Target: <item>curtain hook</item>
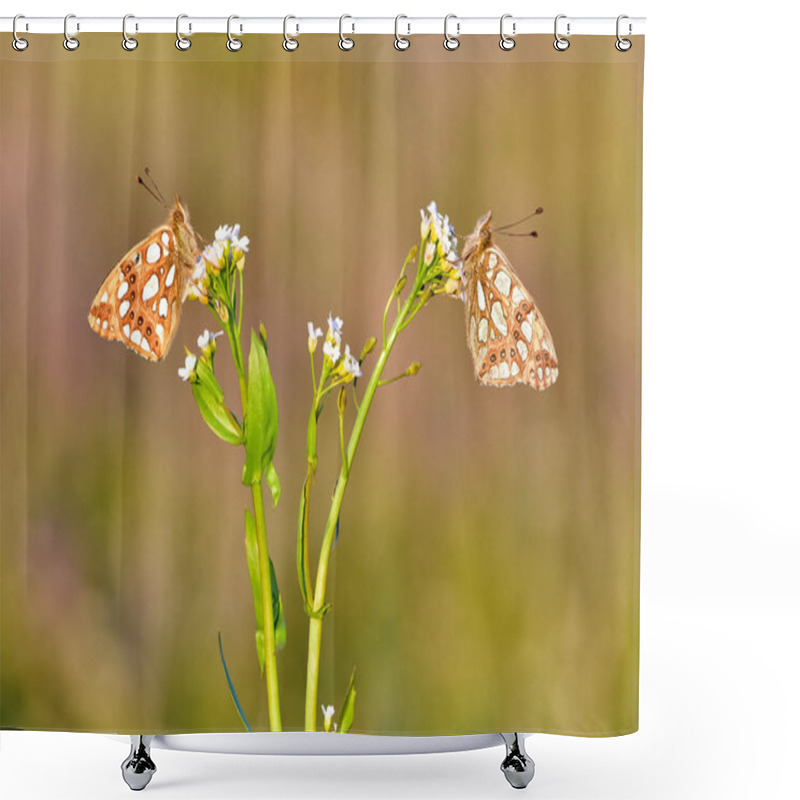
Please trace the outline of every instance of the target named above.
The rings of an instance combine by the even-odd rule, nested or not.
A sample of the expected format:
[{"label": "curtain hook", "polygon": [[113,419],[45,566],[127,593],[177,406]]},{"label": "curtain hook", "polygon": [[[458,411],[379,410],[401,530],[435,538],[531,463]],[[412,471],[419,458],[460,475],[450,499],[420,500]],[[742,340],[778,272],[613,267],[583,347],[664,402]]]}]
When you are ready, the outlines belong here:
[{"label": "curtain hook", "polygon": [[502,50],[509,51],[513,49],[516,43],[513,37],[516,32],[516,26],[515,22],[512,22],[512,35],[510,36],[506,35],[504,31],[504,24],[506,19],[512,19],[512,14],[503,14],[500,19],[500,40],[499,45]]},{"label": "curtain hook", "polygon": [[[76,18],[76,15],[70,13],[65,16],[64,21],[64,40],[63,44],[64,48],[70,51],[76,50],[79,46],[79,40],[75,37],[71,36],[68,31],[68,24],[70,19]],[[79,24],[76,22],[76,34],[79,30]]]},{"label": "curtain hook", "polygon": [[[179,14],[176,19],[176,40],[175,47],[181,51],[185,51],[189,49],[192,43],[190,39],[182,35],[180,28],[181,19],[188,19],[188,14]],[[189,25],[189,31],[191,34],[191,22]]]},{"label": "curtain hook", "polygon": [[[231,32],[231,21],[241,19],[236,15],[232,15],[228,17],[227,26],[227,40],[226,47],[231,52],[237,52],[242,48],[243,44],[242,40],[233,36]],[[240,24],[240,32],[242,32],[242,27]]]},{"label": "curtain hook", "polygon": [[[395,38],[394,47],[399,51],[406,51],[411,45],[410,39],[405,37],[401,37],[399,33],[399,23],[400,19],[408,19],[407,15],[401,14],[395,17]],[[407,22],[407,36],[410,36],[410,23]]]},{"label": "curtain hook", "polygon": [[[352,19],[351,15],[345,14],[340,17],[339,24],[339,48],[344,51],[348,51],[353,49],[355,45],[355,41],[349,37],[345,37],[343,33],[343,24],[345,19]],[[355,29],[355,25],[353,22],[352,27],[352,33]]]},{"label": "curtain hook", "polygon": [[[559,19],[567,19],[567,15],[560,14],[555,17],[554,26],[554,33],[555,37],[554,44],[554,48],[559,51],[562,52],[568,49],[570,45],[569,39],[560,36],[558,29]],[[567,37],[570,35],[570,23],[567,21],[566,30]]]},{"label": "curtain hook", "polygon": [[[443,45],[446,50],[453,51],[457,49],[460,45],[460,41],[458,37],[460,30],[460,24],[457,19],[457,15],[453,14],[448,14],[444,20],[444,40]],[[451,36],[448,31],[448,24],[450,19],[456,19],[456,36]]]},{"label": "curtain hook", "polygon": [[[630,39],[622,38],[620,34],[620,24],[623,19],[629,19],[628,15],[621,15],[617,18],[616,25],[616,38],[617,40],[615,44],[616,49],[621,52],[626,52],[631,49],[632,43]],[[630,35],[632,31],[632,28],[629,22],[628,27],[628,34]]]},{"label": "curtain hook", "polygon": [[[134,37],[127,36],[127,21],[130,19],[134,19],[134,15],[130,14],[126,14],[123,18],[122,25],[122,41],[121,45],[123,49],[130,52],[134,50],[138,47],[138,40]],[[138,25],[135,25],[135,30],[138,30]]]},{"label": "curtain hook", "polygon": [[12,45],[15,50],[20,52],[27,49],[29,42],[24,38],[18,36],[17,31],[17,21],[20,19],[25,19],[24,15],[18,14],[13,17],[12,30],[13,36]]},{"label": "curtain hook", "polygon": [[[288,34],[288,21],[297,19],[292,15],[288,15],[284,18],[283,31],[284,40],[282,45],[285,50],[289,52],[292,52],[298,49],[299,45],[299,41],[297,38],[293,37]],[[299,24],[296,27],[296,32],[299,33]]]}]

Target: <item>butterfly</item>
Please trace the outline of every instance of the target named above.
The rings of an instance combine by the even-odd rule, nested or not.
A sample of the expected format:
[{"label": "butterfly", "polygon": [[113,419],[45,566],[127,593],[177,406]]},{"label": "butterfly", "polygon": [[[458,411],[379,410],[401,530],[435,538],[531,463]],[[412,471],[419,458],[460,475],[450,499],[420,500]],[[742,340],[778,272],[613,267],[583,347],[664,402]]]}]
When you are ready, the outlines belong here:
[{"label": "butterfly", "polygon": [[191,276],[200,253],[195,232],[190,225],[188,211],[177,196],[165,223],[132,248],[112,269],[100,287],[91,305],[88,318],[91,328],[104,339],[121,342],[144,358],[154,361],[162,360],[167,354],[177,330],[182,305],[190,286]]},{"label": "butterfly", "polygon": [[542,391],[554,384],[558,375],[558,363],[552,337],[543,317],[529,292],[524,287],[505,254],[495,245],[490,211],[478,220],[474,232],[467,237],[462,251],[468,343],[472,354],[476,377],[482,384],[492,386],[510,386],[521,382]]}]

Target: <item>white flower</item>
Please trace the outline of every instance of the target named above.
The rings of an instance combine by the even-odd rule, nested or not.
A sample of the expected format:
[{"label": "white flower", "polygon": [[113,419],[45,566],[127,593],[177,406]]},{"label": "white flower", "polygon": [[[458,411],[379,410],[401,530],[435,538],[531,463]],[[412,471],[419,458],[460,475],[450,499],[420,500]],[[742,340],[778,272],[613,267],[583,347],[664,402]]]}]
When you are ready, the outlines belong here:
[{"label": "white flower", "polygon": [[215,233],[215,240],[223,245],[225,241],[230,241],[231,250],[240,250],[246,253],[249,247],[249,237],[245,236],[240,238],[240,225],[237,223],[232,226],[224,225],[218,227]]},{"label": "white flower", "polygon": [[[333,705],[322,705],[321,708],[323,714],[324,720],[324,728],[326,732],[329,732],[331,728],[331,724],[333,716],[335,710]],[[334,732],[336,728],[336,724],[334,722]]]},{"label": "white flower", "polygon": [[[223,263],[224,255],[224,245],[219,241],[214,241],[205,248],[202,255],[202,259],[205,263],[203,265],[203,272],[205,275],[206,264],[219,271]],[[195,271],[197,272],[197,267]]]},{"label": "white flower", "polygon": [[339,359],[341,353],[339,343],[333,340],[331,336],[327,336],[323,346],[323,353],[335,364]]},{"label": "white flower", "polygon": [[430,237],[430,241],[437,243],[442,257],[452,264],[460,264],[460,259],[457,252],[457,238],[448,216],[443,216],[438,210],[436,203],[432,201],[427,208],[427,214],[421,209],[421,238]]},{"label": "white flower", "polygon": [[360,377],[362,373],[359,363],[352,355],[348,344],[345,349],[344,362],[342,366],[343,370],[348,373],[354,378]]},{"label": "white flower", "polygon": [[187,354],[184,367],[178,369],[178,373],[183,381],[187,381],[194,377],[195,373],[195,368],[197,363],[197,359],[195,355],[187,352]]},{"label": "white flower", "polygon": [[318,338],[322,336],[322,331],[319,327],[315,328],[312,322],[308,321],[308,344],[309,352],[313,354],[315,352]]},{"label": "white flower", "polygon": [[335,336],[336,341],[339,343],[343,326],[343,322],[342,319],[338,317],[333,317],[329,312],[328,321],[329,335]]},{"label": "white flower", "polygon": [[203,351],[210,350],[215,339],[224,333],[221,331],[213,333],[206,329],[198,338],[197,341],[198,347]]}]

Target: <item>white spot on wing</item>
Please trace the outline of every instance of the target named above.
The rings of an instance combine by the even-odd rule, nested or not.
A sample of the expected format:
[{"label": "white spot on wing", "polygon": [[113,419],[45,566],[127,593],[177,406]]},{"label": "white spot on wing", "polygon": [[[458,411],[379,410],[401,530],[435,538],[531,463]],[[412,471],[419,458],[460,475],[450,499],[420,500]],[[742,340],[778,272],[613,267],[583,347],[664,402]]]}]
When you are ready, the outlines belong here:
[{"label": "white spot on wing", "polygon": [[117,294],[118,299],[120,299],[127,293],[128,287],[128,283],[124,281],[120,284]]},{"label": "white spot on wing", "polygon": [[119,313],[120,317],[124,317],[127,313],[130,308],[130,302],[126,299],[120,304],[119,309]]},{"label": "white spot on wing", "polygon": [[150,352],[150,347],[148,342],[146,338],[143,337],[141,343],[141,348],[146,352]]},{"label": "white spot on wing", "polygon": [[527,360],[528,354],[528,348],[524,341],[518,339],[517,344],[517,349],[523,361]]},{"label": "white spot on wing", "polygon": [[490,253],[488,257],[487,265],[488,269],[494,269],[498,261],[497,255],[494,253]]},{"label": "white spot on wing", "polygon": [[162,297],[159,302],[159,316],[166,318],[168,313],[168,303],[166,298]]},{"label": "white spot on wing", "polygon": [[158,276],[154,273],[151,276],[146,283],[142,291],[142,300],[146,302],[150,299],[157,293],[159,286]]},{"label": "white spot on wing", "polygon": [[488,338],[488,320],[483,316],[480,320],[478,327],[478,339],[482,342],[486,342]]},{"label": "white spot on wing", "polygon": [[140,344],[142,337],[141,331],[139,329],[135,329],[130,338],[132,342],[136,344]]},{"label": "white spot on wing", "polygon": [[542,380],[543,378],[543,371],[542,367],[539,367],[538,370],[537,369],[539,379]]},{"label": "white spot on wing", "polygon": [[163,232],[161,238],[162,241],[165,246],[168,247],[170,243],[169,235],[167,232]]},{"label": "white spot on wing", "polygon": [[157,243],[153,242],[148,247],[146,253],[146,261],[151,264],[156,263],[161,257],[161,248]]},{"label": "white spot on wing", "polygon": [[502,270],[498,270],[497,274],[494,279],[494,283],[500,293],[508,298],[511,286],[511,281],[507,273]]},{"label": "white spot on wing", "polygon": [[477,298],[479,309],[485,312],[486,306],[485,296],[482,285],[479,280],[476,285],[477,291]]},{"label": "white spot on wing", "polygon": [[105,331],[108,327],[108,321],[106,320],[104,320],[102,324],[103,331],[104,329]]},{"label": "white spot on wing", "polygon": [[498,366],[495,363],[490,369],[489,373],[489,377],[492,379],[497,379],[499,374]]},{"label": "white spot on wing", "polygon": [[491,308],[491,317],[499,333],[504,336],[507,334],[508,329],[501,305],[499,302],[495,302]]},{"label": "white spot on wing", "polygon": [[170,287],[174,281],[175,273],[175,264],[173,264],[170,269],[165,280],[165,286]]},{"label": "white spot on wing", "polygon": [[526,339],[530,342],[532,341],[532,327],[527,319],[523,321],[521,326],[522,332]]},{"label": "white spot on wing", "polygon": [[510,375],[510,370],[508,362],[501,362],[499,366],[499,378],[508,378]]},{"label": "white spot on wing", "polygon": [[513,287],[512,294],[512,302],[516,305],[522,303],[525,298],[522,292],[517,285]]},{"label": "white spot on wing", "polygon": [[156,332],[160,340],[163,342],[165,331],[163,326],[160,322],[156,326]]},{"label": "white spot on wing", "polygon": [[512,362],[510,373],[512,377],[514,377],[519,374],[520,370],[518,365],[515,360],[515,362]]},{"label": "white spot on wing", "polygon": [[130,327],[127,323],[123,327],[123,333],[126,337],[130,337]]},{"label": "white spot on wing", "polygon": [[104,292],[101,298],[101,302],[104,303],[108,302],[108,293],[106,292]]}]

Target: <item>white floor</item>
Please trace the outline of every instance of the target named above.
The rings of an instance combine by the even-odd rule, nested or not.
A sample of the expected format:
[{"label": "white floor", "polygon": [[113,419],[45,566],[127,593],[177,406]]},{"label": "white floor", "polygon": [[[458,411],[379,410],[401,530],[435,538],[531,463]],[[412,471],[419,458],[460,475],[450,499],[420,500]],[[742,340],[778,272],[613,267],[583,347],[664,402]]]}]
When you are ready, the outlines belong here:
[{"label": "white floor", "polygon": [[[541,800],[583,798],[618,800],[741,798],[794,798],[798,797],[797,755],[800,750],[797,716],[800,705],[797,640],[800,605],[793,599],[734,604],[700,600],[684,607],[643,606],[641,731],[633,736],[604,740],[534,735],[527,745],[537,764],[537,775],[526,793]],[[511,791],[499,770],[502,748],[474,752],[420,756],[288,757],[212,755],[153,750],[158,770],[146,792],[160,798],[371,798],[508,798]],[[128,746],[100,735],[3,731],[0,735],[0,797],[16,800],[27,798],[101,799],[128,795],[119,768]]]}]

